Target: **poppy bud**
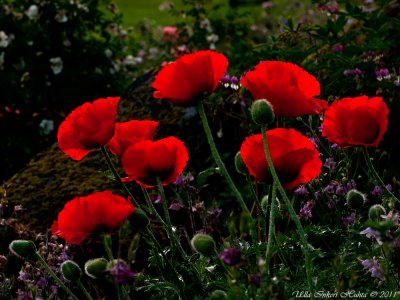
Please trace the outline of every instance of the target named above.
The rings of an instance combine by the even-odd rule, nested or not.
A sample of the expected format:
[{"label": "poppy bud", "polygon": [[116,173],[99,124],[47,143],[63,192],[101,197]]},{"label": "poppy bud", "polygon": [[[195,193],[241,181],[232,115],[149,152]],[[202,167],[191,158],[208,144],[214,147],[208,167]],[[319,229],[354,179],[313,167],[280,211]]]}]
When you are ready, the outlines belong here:
[{"label": "poppy bud", "polygon": [[269,102],[265,99],[260,99],[255,101],[254,101],[251,107],[251,114],[254,122],[259,125],[266,125],[270,123],[274,120],[275,117],[271,103]]},{"label": "poppy bud", "polygon": [[149,224],[150,222],[148,217],[145,212],[141,209],[140,208],[136,208],[134,212],[130,215],[130,224],[136,228],[140,228],[141,229],[146,228]]},{"label": "poppy bud", "polygon": [[100,278],[104,276],[104,271],[106,270],[108,262],[106,259],[102,258],[97,258],[89,260],[85,263],[85,264],[84,268],[86,275],[92,278],[96,279]]},{"label": "poppy bud", "polygon": [[371,206],[368,214],[370,219],[374,221],[379,221],[380,216],[386,214],[386,210],[385,209],[382,205],[376,204],[372,206]]},{"label": "poppy bud", "polygon": [[267,214],[268,208],[269,196],[267,195],[265,195],[262,199],[260,205],[261,203],[261,208],[265,214],[266,212]]},{"label": "poppy bud", "polygon": [[12,253],[21,258],[23,258],[29,260],[36,260],[37,254],[37,250],[35,245],[32,241],[24,240],[15,240],[10,243],[9,248]]},{"label": "poppy bud", "polygon": [[236,169],[237,172],[241,174],[245,175],[249,174],[248,170],[245,164],[244,163],[240,153],[241,152],[237,152],[236,156],[235,154],[234,162]]},{"label": "poppy bud", "polygon": [[346,195],[346,200],[349,207],[353,209],[357,209],[361,208],[364,202],[365,198],[365,197],[362,193],[355,189],[351,189]]},{"label": "poppy bud", "polygon": [[82,274],[82,271],[78,264],[73,261],[69,260],[65,260],[61,265],[61,272],[64,278],[68,281],[75,282],[79,281]]},{"label": "poppy bud", "polygon": [[227,295],[225,291],[221,290],[214,290],[210,295],[209,299],[212,300],[220,300],[227,299]]},{"label": "poppy bud", "polygon": [[216,253],[215,244],[214,240],[213,239],[210,235],[204,234],[199,233],[194,236],[191,241],[191,244],[194,250],[201,254],[205,256],[211,256],[215,254]]}]

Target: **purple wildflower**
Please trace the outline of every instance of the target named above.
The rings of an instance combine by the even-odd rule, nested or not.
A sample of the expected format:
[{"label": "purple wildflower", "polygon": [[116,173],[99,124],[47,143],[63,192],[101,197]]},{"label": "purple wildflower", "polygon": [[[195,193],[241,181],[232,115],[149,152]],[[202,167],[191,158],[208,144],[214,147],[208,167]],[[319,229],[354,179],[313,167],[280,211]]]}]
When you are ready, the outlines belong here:
[{"label": "purple wildflower", "polygon": [[30,277],[29,273],[24,271],[25,270],[21,270],[19,273],[18,279],[25,282],[26,280],[27,282],[30,278]]},{"label": "purple wildflower", "polygon": [[352,75],[357,76],[361,76],[365,73],[363,71],[358,68],[356,68],[353,70],[354,74]]},{"label": "purple wildflower", "polygon": [[338,186],[338,182],[334,181],[332,181],[324,188],[324,192],[329,193],[335,193],[336,187]]},{"label": "purple wildflower", "polygon": [[390,79],[390,73],[388,69],[387,68],[383,68],[381,69],[380,69],[375,72],[376,78],[379,82],[380,81],[383,79]]},{"label": "purple wildflower", "polygon": [[252,275],[250,278],[250,283],[258,287],[262,286],[261,285],[261,276],[259,275]]},{"label": "purple wildflower", "polygon": [[333,47],[332,47],[331,51],[334,53],[342,53],[344,50],[344,46],[341,44],[335,46]]},{"label": "purple wildflower", "polygon": [[37,286],[43,289],[45,286],[46,288],[47,282],[45,277],[40,277],[40,278],[37,282]]},{"label": "purple wildflower", "polygon": [[385,215],[381,215],[381,218],[387,221],[389,220],[393,221],[394,225],[399,225],[399,214],[397,213],[393,213],[393,211],[389,211],[389,213]]},{"label": "purple wildflower", "polygon": [[390,183],[386,185],[385,184],[385,188],[390,192],[394,191],[393,190],[393,188],[391,184]]},{"label": "purple wildflower", "polygon": [[310,137],[311,142],[313,143],[314,147],[318,149],[319,145],[319,141],[317,137]]},{"label": "purple wildflower", "polygon": [[396,80],[393,82],[396,87],[400,87],[400,76],[398,76]]},{"label": "purple wildflower", "polygon": [[325,167],[330,171],[328,172],[333,173],[335,172],[337,163],[335,161],[333,157],[330,157],[325,160],[324,167]]},{"label": "purple wildflower", "polygon": [[312,209],[315,203],[313,200],[309,200],[300,210],[299,214],[300,218],[307,220],[310,220],[312,216]]},{"label": "purple wildflower", "polygon": [[356,215],[354,211],[353,213],[352,213],[348,216],[344,217],[342,221],[344,226],[348,227],[349,226],[353,225],[355,221],[355,217]]},{"label": "purple wildflower", "polygon": [[360,234],[362,234],[366,235],[367,238],[369,238],[373,237],[378,243],[378,244],[382,244],[381,237],[381,236],[380,232],[377,231],[372,229],[369,227],[366,228],[366,229],[360,232]]},{"label": "purple wildflower", "polygon": [[158,204],[162,203],[162,197],[159,195],[156,196],[152,195],[150,197],[151,202],[156,203],[154,204]]},{"label": "purple wildflower", "polygon": [[341,196],[345,195],[347,193],[346,188],[344,185],[338,185],[336,188],[336,195]]},{"label": "purple wildflower", "polygon": [[336,150],[340,148],[340,146],[338,144],[334,143],[331,145],[331,149],[335,151]]},{"label": "purple wildflower", "polygon": [[241,252],[239,248],[227,248],[229,249],[224,249],[223,251],[219,253],[218,258],[220,259],[226,264],[230,266],[236,266],[240,263],[241,257]]},{"label": "purple wildflower", "polygon": [[303,196],[307,196],[309,193],[304,185],[299,186],[295,191],[294,191],[296,195]]},{"label": "purple wildflower", "polygon": [[374,258],[373,259],[361,261],[361,263],[366,270],[371,273],[371,277],[377,278],[381,280],[384,280],[384,276],[378,260]]},{"label": "purple wildflower", "polygon": [[228,87],[230,82],[231,78],[229,74],[224,75],[221,79],[220,82],[224,87]]},{"label": "purple wildflower", "polygon": [[112,267],[106,270],[114,279],[117,284],[127,284],[131,282],[134,278],[136,274],[132,272],[126,264],[126,263],[121,260],[118,260]]},{"label": "purple wildflower", "polygon": [[350,190],[358,188],[357,187],[356,183],[352,178],[350,181],[346,183],[346,192],[350,191]]},{"label": "purple wildflower", "polygon": [[169,207],[169,210],[178,211],[182,209],[183,207],[183,205],[182,204],[178,202],[176,202],[172,203]]},{"label": "purple wildflower", "polygon": [[378,197],[376,196],[380,196],[382,195],[382,191],[380,187],[379,186],[375,186],[371,192],[372,195]]},{"label": "purple wildflower", "polygon": [[220,217],[222,213],[222,209],[216,207],[208,211],[208,214],[207,218],[209,222],[212,226],[217,227],[220,225]]}]

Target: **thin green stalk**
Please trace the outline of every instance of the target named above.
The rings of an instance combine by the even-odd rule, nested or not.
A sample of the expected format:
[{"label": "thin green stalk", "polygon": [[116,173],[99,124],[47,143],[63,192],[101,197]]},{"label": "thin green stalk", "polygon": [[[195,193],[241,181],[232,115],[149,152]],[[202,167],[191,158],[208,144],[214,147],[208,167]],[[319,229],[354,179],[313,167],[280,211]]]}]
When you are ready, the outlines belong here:
[{"label": "thin green stalk", "polygon": [[283,199],[288,210],[289,214],[291,218],[294,222],[297,228],[298,233],[300,237],[303,247],[302,247],[305,258],[306,275],[312,299],[314,298],[314,285],[312,279],[312,263],[309,246],[305,235],[304,230],[298,217],[295,211],[282,186],[275,169],[271,158],[269,149],[268,147],[266,131],[266,126],[262,124],[261,128],[262,138],[266,157],[270,170],[272,176],[277,188]]},{"label": "thin green stalk", "polygon": [[251,217],[250,212],[245,203],[242,196],[239,191],[236,187],[227,170],[219,154],[214,141],[211,130],[209,126],[208,122],[202,101],[200,101],[197,107],[203,126],[210,148],[214,159],[221,172],[238,201],[244,211]]},{"label": "thin green stalk", "polygon": [[259,210],[259,215],[261,215],[260,220],[261,218],[261,235],[261,240],[262,240],[266,231],[266,218],[265,220],[266,215],[263,210],[261,206],[261,204],[254,188],[250,175],[246,175],[246,180],[250,189],[252,196],[257,206],[258,212]]},{"label": "thin green stalk", "polygon": [[275,233],[275,220],[276,200],[276,184],[274,181],[272,188],[272,192],[270,210],[269,226],[268,233],[268,237],[266,253],[266,269],[268,273],[269,271],[269,265],[271,256],[272,246],[273,237]]},{"label": "thin green stalk", "polygon": [[44,258],[41,255],[37,254],[36,255],[39,260],[41,264],[44,268],[55,281],[73,300],[79,300],[77,296],[74,295],[70,289],[66,286],[65,285],[51,269],[48,265]]},{"label": "thin green stalk", "polygon": [[77,283],[78,286],[81,290],[85,296],[88,300],[93,300],[93,299],[87,290],[83,285],[79,279],[77,282]]},{"label": "thin green stalk", "polygon": [[259,255],[258,243],[257,234],[255,226],[255,222],[241,194],[235,185],[224,164],[219,154],[215,144],[211,130],[209,126],[207,118],[202,101],[199,101],[197,108],[200,116],[207,139],[214,159],[221,173],[224,177],[228,185],[234,194],[238,201],[243,211],[248,215],[250,223],[250,231],[252,238],[254,244],[256,248],[257,255]]},{"label": "thin green stalk", "polygon": [[391,195],[396,201],[400,202],[400,200],[390,191],[388,189],[380,177],[373,165],[367,149],[366,147],[361,147],[369,170],[373,174],[379,185]]},{"label": "thin green stalk", "polygon": [[175,232],[174,232],[170,217],[168,210],[168,205],[164,190],[162,183],[162,182],[158,176],[157,178],[157,182],[158,188],[162,198],[163,209],[166,221],[166,224],[167,230],[174,245],[178,250],[184,259],[188,258],[186,253],[182,247],[179,239]]},{"label": "thin green stalk", "polygon": [[121,186],[124,191],[130,196],[135,206],[139,207],[139,205],[128,188],[127,187],[122,181],[120,176],[117,171],[105,146],[101,146],[101,149],[102,153],[106,160],[109,168],[112,172],[115,178]]}]

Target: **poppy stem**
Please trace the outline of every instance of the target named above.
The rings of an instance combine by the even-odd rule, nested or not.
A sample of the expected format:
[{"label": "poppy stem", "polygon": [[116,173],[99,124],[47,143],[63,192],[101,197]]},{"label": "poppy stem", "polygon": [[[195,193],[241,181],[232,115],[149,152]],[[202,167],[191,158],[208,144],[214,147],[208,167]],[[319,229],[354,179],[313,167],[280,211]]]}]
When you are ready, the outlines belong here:
[{"label": "poppy stem", "polygon": [[361,147],[362,149],[363,154],[367,164],[368,168],[375,178],[381,187],[385,190],[398,202],[400,202],[400,200],[390,191],[389,190],[384,183],[377,172],[372,163],[368,151],[366,147]]},{"label": "poppy stem", "polygon": [[269,223],[268,236],[266,254],[266,269],[269,274],[269,265],[271,257],[272,247],[271,249],[273,237],[275,230],[275,220],[276,200],[276,190],[277,190],[275,181],[273,182],[271,199],[270,210]]},{"label": "poppy stem", "polygon": [[[298,217],[295,211],[282,186],[275,169],[273,164],[268,146],[266,130],[266,125],[261,125],[261,131],[266,158],[269,166],[270,171],[277,188],[283,199],[288,210],[290,216],[296,225],[299,236],[303,245],[302,249],[305,257],[305,261],[306,273],[308,283],[311,294],[311,298],[314,299],[314,287],[312,279],[312,262],[310,254],[310,247],[308,243],[305,235],[304,230]],[[271,200],[274,201],[274,199]],[[271,205],[272,208],[272,202]]]},{"label": "poppy stem", "polygon": [[[263,240],[266,228],[266,218],[265,220],[266,215],[263,209],[262,209],[260,201],[257,195],[252,182],[250,175],[246,175],[246,179],[252,195],[257,206],[257,208],[259,212],[259,217],[261,215],[261,231],[259,240]],[[260,223],[258,223],[258,224],[260,228]]]},{"label": "poppy stem", "polygon": [[93,300],[93,299],[87,290],[81,282],[82,281],[78,280],[77,283],[78,286],[81,290],[85,296],[88,300]]},{"label": "poppy stem", "polygon": [[164,190],[161,179],[157,176],[157,183],[160,194],[161,194],[162,200],[163,209],[166,221],[167,229],[169,233],[170,238],[173,242],[173,243],[180,253],[184,259],[187,259],[187,255],[183,248],[182,247],[178,236],[173,228],[168,210],[168,205]]},{"label": "poppy stem", "polygon": [[250,222],[250,228],[251,235],[257,251],[258,253],[258,242],[257,235],[255,227],[255,222],[241,194],[235,185],[226,168],[219,154],[215,144],[211,130],[209,126],[203,103],[202,101],[199,101],[197,108],[200,116],[207,139],[214,159],[221,173],[224,177],[230,188],[236,197],[243,211],[248,215]]},{"label": "poppy stem", "polygon": [[130,196],[135,206],[139,207],[139,205],[128,188],[127,187],[122,181],[120,176],[117,171],[105,146],[101,146],[101,149],[102,153],[106,160],[109,168],[112,172],[116,181],[120,184],[122,188],[126,193],[126,194]]},{"label": "poppy stem", "polygon": [[250,212],[245,203],[242,196],[239,191],[236,187],[227,170],[219,154],[215,144],[209,124],[207,118],[202,101],[200,101],[197,107],[203,126],[210,148],[214,159],[221,173],[224,177],[228,184],[228,185],[236,197],[243,210],[251,217]]},{"label": "poppy stem", "polygon": [[79,300],[77,296],[75,296],[72,292],[58,277],[51,269],[48,265],[44,258],[40,255],[38,254],[36,254],[36,256],[39,260],[41,264],[43,267],[55,281],[73,300]]}]

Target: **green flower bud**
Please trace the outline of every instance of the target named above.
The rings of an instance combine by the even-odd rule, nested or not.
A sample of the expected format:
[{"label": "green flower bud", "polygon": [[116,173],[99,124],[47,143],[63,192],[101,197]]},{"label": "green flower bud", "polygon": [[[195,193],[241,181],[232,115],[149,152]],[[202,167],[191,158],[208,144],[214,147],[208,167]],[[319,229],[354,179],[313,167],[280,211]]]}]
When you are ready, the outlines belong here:
[{"label": "green flower bud", "polygon": [[271,103],[269,102],[265,99],[261,99],[254,101],[251,107],[251,114],[254,122],[259,125],[266,125],[272,122],[274,122],[273,121],[275,117]]},{"label": "green flower bud", "polygon": [[372,206],[371,206],[368,214],[370,219],[374,221],[379,221],[381,215],[386,215],[386,211],[384,207],[382,205],[376,204]]},{"label": "green flower bud", "polygon": [[204,234],[199,233],[194,236],[191,241],[191,244],[194,250],[201,254],[205,256],[212,256],[216,253],[215,244],[215,243],[213,239],[210,235]]},{"label": "green flower bud", "polygon": [[61,265],[61,272],[66,280],[73,282],[75,282],[79,281],[82,274],[82,271],[78,264],[73,261],[69,260],[65,260]]},{"label": "green flower bud", "polygon": [[351,189],[346,195],[346,200],[349,207],[353,209],[357,209],[361,208],[364,202],[365,198],[364,194],[355,189]]},{"label": "green flower bud", "polygon": [[15,240],[10,243],[9,248],[12,253],[21,258],[23,258],[29,260],[36,260],[37,258],[37,250],[35,245],[32,241],[24,240]]},{"label": "green flower bud", "polygon": [[221,290],[214,290],[211,294],[209,298],[209,300],[222,300],[227,299],[227,295],[225,291]]},{"label": "green flower bud", "polygon": [[97,258],[89,260],[85,263],[84,269],[86,274],[86,275],[92,278],[97,279],[102,278],[104,275],[104,271],[106,270],[108,262],[106,259],[102,258]]},{"label": "green flower bud", "polygon": [[265,214],[266,212],[267,214],[269,201],[269,196],[267,195],[265,195],[262,199],[260,204],[261,206],[261,208]]},{"label": "green flower bud", "polygon": [[241,174],[245,175],[249,174],[249,172],[241,156],[240,152],[236,152],[238,153],[235,156],[234,161],[236,169],[237,172]]},{"label": "green flower bud", "polygon": [[148,217],[145,212],[141,209],[140,208],[136,208],[134,212],[129,216],[130,224],[136,228],[138,228],[142,229],[147,227],[150,223],[150,221]]}]

